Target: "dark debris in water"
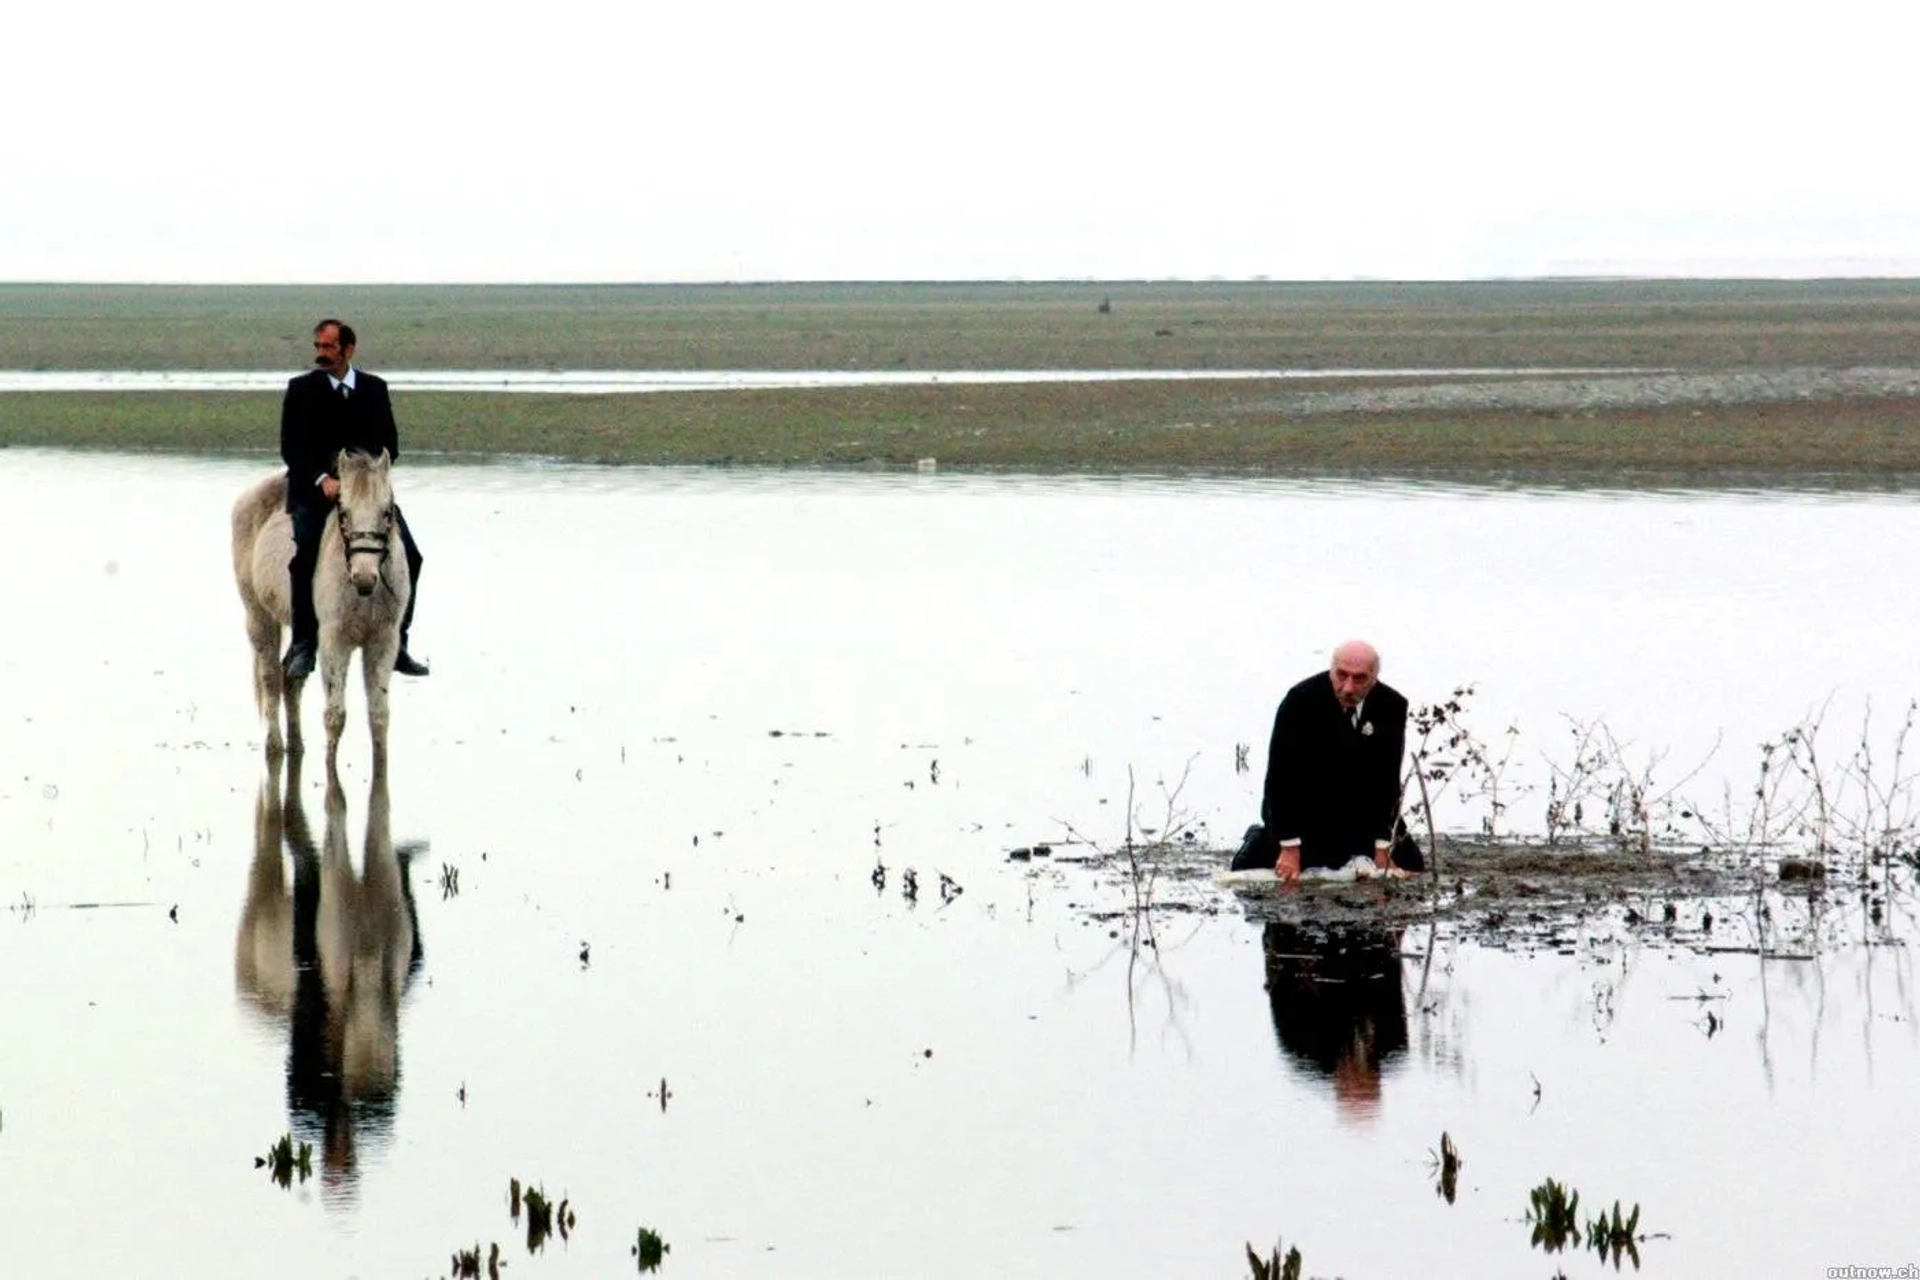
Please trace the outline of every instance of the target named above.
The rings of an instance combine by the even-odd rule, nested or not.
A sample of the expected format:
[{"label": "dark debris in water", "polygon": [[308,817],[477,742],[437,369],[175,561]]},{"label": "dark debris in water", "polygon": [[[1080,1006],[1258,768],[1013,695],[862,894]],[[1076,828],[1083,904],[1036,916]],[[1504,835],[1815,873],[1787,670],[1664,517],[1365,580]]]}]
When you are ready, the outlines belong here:
[{"label": "dark debris in water", "polygon": [[1437,1155],[1432,1155],[1432,1163],[1437,1172],[1435,1192],[1444,1198],[1449,1205],[1456,1202],[1458,1172],[1463,1162],[1449,1134],[1443,1131]]},{"label": "dark debris in water", "polygon": [[576,1221],[568,1200],[563,1197],[556,1206],[539,1186],[525,1185],[517,1177],[510,1180],[510,1216],[516,1224],[520,1224],[524,1207],[527,1250],[532,1254],[542,1250],[550,1237],[557,1232],[563,1241],[568,1239]]},{"label": "dark debris in water", "polygon": [[672,1249],[658,1233],[651,1229],[643,1227],[638,1229],[636,1243],[629,1252],[636,1258],[639,1272],[644,1273],[657,1271],[663,1264],[665,1256]]},{"label": "dark debris in water", "polygon": [[[451,1274],[456,1280],[479,1277],[482,1273],[480,1246],[476,1243],[471,1249],[456,1249],[452,1255]],[[491,1280],[499,1280],[506,1264],[500,1255],[500,1245],[493,1241],[488,1252],[484,1274]]]}]

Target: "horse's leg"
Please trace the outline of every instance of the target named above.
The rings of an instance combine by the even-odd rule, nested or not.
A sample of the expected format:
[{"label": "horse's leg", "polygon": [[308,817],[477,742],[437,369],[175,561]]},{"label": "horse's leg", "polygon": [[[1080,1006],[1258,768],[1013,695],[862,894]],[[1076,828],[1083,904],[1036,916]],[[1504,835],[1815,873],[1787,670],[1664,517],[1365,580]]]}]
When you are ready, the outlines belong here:
[{"label": "horse's leg", "polygon": [[329,770],[334,769],[340,740],[346,723],[345,684],[351,653],[336,627],[329,627],[323,622],[319,639],[319,665],[325,693],[324,723],[326,735],[326,751]]},{"label": "horse's leg", "polygon": [[254,687],[257,711],[266,725],[266,750],[270,758],[278,758],[285,748],[280,725],[280,711],[283,694],[283,673],[277,656],[281,629],[278,622],[264,611],[250,604],[247,610],[247,629],[253,653]]},{"label": "horse's leg", "polygon": [[390,713],[390,687],[393,668],[399,646],[398,631],[386,633],[361,649],[361,662],[376,769],[383,769],[386,762]]},{"label": "horse's leg", "polygon": [[[285,689],[284,696],[288,752],[296,756],[304,753],[304,740],[300,721],[302,695],[307,677],[287,682],[281,674]],[[271,662],[277,674],[281,672],[280,661],[276,655]]]}]

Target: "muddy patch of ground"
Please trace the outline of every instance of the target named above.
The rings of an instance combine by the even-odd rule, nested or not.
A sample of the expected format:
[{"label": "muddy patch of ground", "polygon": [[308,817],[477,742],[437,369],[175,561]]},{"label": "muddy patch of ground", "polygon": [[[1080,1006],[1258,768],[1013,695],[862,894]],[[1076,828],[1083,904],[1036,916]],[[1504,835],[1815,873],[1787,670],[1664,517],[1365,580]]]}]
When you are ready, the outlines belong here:
[{"label": "muddy patch of ground", "polygon": [[1165,848],[1136,860],[1123,851],[1065,852],[1057,861],[1092,875],[1109,891],[1088,913],[1102,922],[1153,913],[1243,914],[1247,919],[1331,935],[1361,926],[1401,929],[1434,924],[1444,933],[1507,950],[1571,950],[1585,937],[1629,935],[1654,943],[1701,951],[1804,955],[1819,947],[1840,915],[1879,918],[1890,889],[1878,874],[1864,879],[1797,858],[1772,859],[1760,866],[1704,850],[1621,851],[1613,848],[1443,842],[1437,874],[1347,881],[1310,880],[1289,884],[1254,877],[1221,882],[1232,851],[1189,845]]}]

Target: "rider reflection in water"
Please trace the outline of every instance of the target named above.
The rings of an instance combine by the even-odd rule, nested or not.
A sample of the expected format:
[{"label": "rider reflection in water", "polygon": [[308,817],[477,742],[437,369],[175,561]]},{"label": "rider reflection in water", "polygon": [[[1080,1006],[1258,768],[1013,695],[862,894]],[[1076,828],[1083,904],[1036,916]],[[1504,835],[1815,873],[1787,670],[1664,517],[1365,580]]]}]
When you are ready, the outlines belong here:
[{"label": "rider reflection in water", "polygon": [[1265,926],[1263,952],[1273,1024],[1279,1047],[1297,1063],[1332,1083],[1335,1102],[1344,1119],[1367,1120],[1378,1112],[1384,1074],[1408,1046],[1408,1028],[1395,931],[1379,925],[1314,930],[1276,921]]},{"label": "rider reflection in water", "polygon": [[[346,798],[336,775],[328,780],[324,837],[316,849],[300,799],[298,756],[288,765],[282,824],[264,820],[272,812],[263,795],[256,856],[242,928],[238,977],[242,990],[257,1006],[290,1013],[291,1038],[286,1067],[288,1102],[295,1137],[319,1147],[323,1190],[349,1194],[357,1181],[361,1143],[390,1138],[400,1082],[398,1043],[399,1006],[422,962],[417,913],[409,879],[410,850],[396,851],[391,838],[390,801],[384,771],[376,773],[369,796],[363,867],[357,875],[348,849]],[[272,981],[286,995],[272,1000],[260,988],[261,955],[277,941],[286,950],[290,981]],[[281,826],[294,871],[289,930],[283,879],[278,873]]]}]

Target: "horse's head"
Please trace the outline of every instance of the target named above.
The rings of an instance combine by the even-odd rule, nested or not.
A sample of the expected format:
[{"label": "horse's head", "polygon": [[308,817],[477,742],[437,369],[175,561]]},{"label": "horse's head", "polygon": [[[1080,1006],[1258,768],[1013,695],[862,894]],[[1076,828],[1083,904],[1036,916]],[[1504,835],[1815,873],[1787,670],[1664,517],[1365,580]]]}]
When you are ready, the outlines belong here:
[{"label": "horse's head", "polygon": [[390,458],[384,449],[376,458],[357,452],[342,452],[337,461],[340,488],[338,498],[339,527],[345,549],[349,581],[361,597],[370,596],[379,583],[382,569],[391,552],[395,525],[395,509],[390,477]]}]

